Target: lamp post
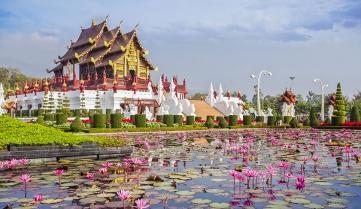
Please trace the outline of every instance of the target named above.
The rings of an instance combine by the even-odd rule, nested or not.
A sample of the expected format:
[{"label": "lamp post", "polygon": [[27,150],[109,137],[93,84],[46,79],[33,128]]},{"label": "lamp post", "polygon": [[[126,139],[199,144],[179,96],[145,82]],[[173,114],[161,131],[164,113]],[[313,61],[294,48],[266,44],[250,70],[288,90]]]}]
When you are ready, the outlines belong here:
[{"label": "lamp post", "polygon": [[315,83],[320,83],[321,91],[321,120],[324,121],[324,88],[329,86],[327,85],[329,84],[324,84],[322,80],[317,78],[315,79],[314,80]]},{"label": "lamp post", "polygon": [[[261,79],[260,81],[262,75],[268,76],[272,76],[272,73],[269,71],[261,70],[257,78],[257,111],[259,115],[261,111],[260,98],[260,83]],[[256,76],[253,74],[250,75],[251,78],[255,78],[256,80]]]}]

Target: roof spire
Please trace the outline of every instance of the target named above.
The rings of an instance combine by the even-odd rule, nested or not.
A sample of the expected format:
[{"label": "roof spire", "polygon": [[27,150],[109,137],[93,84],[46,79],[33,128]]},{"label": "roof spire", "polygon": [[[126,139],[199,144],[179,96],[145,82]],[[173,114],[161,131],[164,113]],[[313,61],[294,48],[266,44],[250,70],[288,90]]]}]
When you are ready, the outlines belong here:
[{"label": "roof spire", "polygon": [[91,26],[95,26],[96,24],[96,23],[95,19],[92,19],[92,21]]},{"label": "roof spire", "polygon": [[137,23],[134,28],[135,31],[139,26],[141,24]]}]

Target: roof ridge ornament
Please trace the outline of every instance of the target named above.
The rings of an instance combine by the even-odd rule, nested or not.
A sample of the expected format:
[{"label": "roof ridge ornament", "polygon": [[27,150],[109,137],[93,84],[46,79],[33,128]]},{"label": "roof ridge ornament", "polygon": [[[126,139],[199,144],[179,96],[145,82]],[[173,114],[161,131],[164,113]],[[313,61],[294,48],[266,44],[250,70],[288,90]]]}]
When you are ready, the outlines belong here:
[{"label": "roof ridge ornament", "polygon": [[94,18],[92,20],[91,26],[95,26],[96,24],[96,22]]}]

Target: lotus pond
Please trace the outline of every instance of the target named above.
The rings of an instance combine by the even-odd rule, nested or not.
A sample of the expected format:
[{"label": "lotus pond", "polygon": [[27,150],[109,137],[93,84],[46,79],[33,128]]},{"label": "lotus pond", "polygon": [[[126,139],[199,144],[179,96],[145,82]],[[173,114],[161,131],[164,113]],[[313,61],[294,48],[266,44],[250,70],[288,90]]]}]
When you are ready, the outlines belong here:
[{"label": "lotus pond", "polygon": [[[72,208],[163,208],[274,208],[361,208],[361,173],[360,152],[361,132],[350,131],[286,130],[259,129],[253,130],[219,131],[166,134],[141,135],[134,137],[126,136],[134,148],[132,155],[125,159],[94,160],[90,159],[64,160],[57,162],[29,162],[25,159],[0,162],[0,208]],[[138,200],[144,200],[143,205]]]}]

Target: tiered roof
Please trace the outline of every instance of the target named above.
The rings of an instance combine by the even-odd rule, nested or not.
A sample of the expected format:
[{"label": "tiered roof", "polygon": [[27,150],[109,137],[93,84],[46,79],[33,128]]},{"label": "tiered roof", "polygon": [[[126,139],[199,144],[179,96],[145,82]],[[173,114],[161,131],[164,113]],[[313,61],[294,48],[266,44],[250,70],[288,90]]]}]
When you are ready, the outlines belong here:
[{"label": "tiered roof", "polygon": [[[76,42],[72,42],[68,50],[63,56],[59,56],[56,62],[57,66],[47,72],[57,71],[62,69],[67,63],[92,64],[97,68],[106,66],[111,64],[110,63],[118,59],[124,55],[124,51],[127,45],[133,40],[142,48],[142,47],[137,37],[136,29],[124,34],[121,31],[119,26],[111,30],[109,30],[106,19],[97,25],[93,20],[91,27],[82,30]],[[144,61],[150,66],[150,70],[154,70],[156,68],[143,56]]]}]

